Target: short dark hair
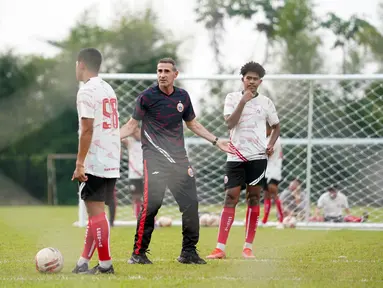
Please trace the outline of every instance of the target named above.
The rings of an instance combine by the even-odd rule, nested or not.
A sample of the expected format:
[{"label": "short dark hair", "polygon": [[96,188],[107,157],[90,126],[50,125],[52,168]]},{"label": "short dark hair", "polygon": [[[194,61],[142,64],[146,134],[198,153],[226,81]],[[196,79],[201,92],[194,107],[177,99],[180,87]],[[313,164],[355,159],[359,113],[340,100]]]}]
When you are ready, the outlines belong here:
[{"label": "short dark hair", "polygon": [[102,61],[102,55],[100,51],[94,48],[85,48],[80,51],[78,55],[77,60],[82,62],[86,65],[88,69],[94,72],[99,72]]},{"label": "short dark hair", "polygon": [[331,192],[337,192],[338,190],[336,186],[332,186],[328,188],[328,191]]},{"label": "short dark hair", "polygon": [[243,78],[248,72],[252,72],[257,73],[260,78],[263,78],[266,73],[266,72],[262,65],[258,63],[252,61],[247,63],[241,67],[240,74],[241,74]]},{"label": "short dark hair", "polygon": [[173,71],[177,71],[176,61],[173,59],[169,57],[165,58],[163,58],[158,61],[158,64],[163,63],[168,63],[173,65]]},{"label": "short dark hair", "polygon": [[300,184],[302,184],[302,181],[298,178],[294,178],[293,181],[295,181],[299,183]]}]

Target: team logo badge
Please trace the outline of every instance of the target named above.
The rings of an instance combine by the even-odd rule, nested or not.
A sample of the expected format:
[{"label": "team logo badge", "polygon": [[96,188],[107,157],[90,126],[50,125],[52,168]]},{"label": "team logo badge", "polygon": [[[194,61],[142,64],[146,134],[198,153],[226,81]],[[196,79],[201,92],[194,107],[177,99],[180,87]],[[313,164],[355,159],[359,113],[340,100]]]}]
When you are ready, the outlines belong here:
[{"label": "team logo badge", "polygon": [[188,174],[190,177],[194,177],[194,171],[193,170],[189,165],[188,170]]},{"label": "team logo badge", "polygon": [[224,177],[224,184],[227,184],[228,182],[228,178],[226,174]]},{"label": "team logo badge", "polygon": [[184,106],[180,101],[177,105],[177,109],[179,112],[183,112],[184,108]]}]

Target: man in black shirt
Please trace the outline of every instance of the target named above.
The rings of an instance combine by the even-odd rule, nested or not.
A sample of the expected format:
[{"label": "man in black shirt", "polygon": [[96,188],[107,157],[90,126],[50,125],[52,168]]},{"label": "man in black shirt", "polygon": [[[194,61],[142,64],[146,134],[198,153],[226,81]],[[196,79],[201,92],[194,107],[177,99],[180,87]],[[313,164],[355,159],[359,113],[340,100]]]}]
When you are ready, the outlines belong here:
[{"label": "man in black shirt", "polygon": [[189,163],[184,145],[183,122],[197,135],[209,141],[224,152],[233,153],[227,142],[219,139],[204,128],[200,123],[196,121],[192,103],[188,93],[183,89],[174,86],[174,81],[178,74],[175,62],[172,58],[164,58],[159,61],[157,67],[158,85],[148,88],[138,96],[132,117],[120,130],[121,139],[130,135],[138,125],[138,121],[142,121],[141,138],[143,151],[144,169],[144,199],[138,219],[133,253],[129,261],[130,264],[151,264],[152,262],[147,258],[146,254],[154,227],[155,218],[162,203],[166,187],[167,186],[174,196],[182,213],[182,221],[183,239],[181,255],[177,259],[180,263],[189,264],[207,264],[204,260],[200,258],[196,251],[196,245],[199,239],[198,201],[196,190],[196,186],[193,169]]}]

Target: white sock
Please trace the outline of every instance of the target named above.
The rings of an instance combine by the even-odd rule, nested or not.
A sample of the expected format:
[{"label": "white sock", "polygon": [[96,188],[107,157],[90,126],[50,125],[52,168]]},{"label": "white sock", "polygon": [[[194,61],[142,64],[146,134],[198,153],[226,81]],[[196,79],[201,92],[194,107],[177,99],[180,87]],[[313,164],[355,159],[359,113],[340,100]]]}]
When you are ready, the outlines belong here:
[{"label": "white sock", "polygon": [[216,249],[217,248],[223,251],[225,250],[225,246],[227,245],[221,243],[217,243]]},{"label": "white sock", "polygon": [[99,261],[99,263],[100,267],[105,269],[110,268],[112,264],[112,260],[109,260],[105,261]]},{"label": "white sock", "polygon": [[252,250],[252,243],[246,243],[245,241],[244,248],[244,249],[247,248]]},{"label": "white sock", "polygon": [[89,263],[89,259],[88,259],[81,257],[80,257],[77,263],[78,266],[81,266],[86,263],[87,265]]}]

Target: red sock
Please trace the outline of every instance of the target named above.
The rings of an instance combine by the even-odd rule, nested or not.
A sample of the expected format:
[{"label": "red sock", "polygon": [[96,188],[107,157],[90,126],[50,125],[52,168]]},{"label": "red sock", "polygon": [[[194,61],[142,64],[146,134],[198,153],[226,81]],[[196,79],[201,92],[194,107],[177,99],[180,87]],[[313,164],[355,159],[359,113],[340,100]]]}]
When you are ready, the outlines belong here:
[{"label": "red sock", "polygon": [[224,244],[225,245],[227,241],[230,230],[231,227],[234,220],[235,214],[235,208],[224,207],[222,212],[220,221],[218,239],[218,243]]},{"label": "red sock", "polygon": [[360,217],[349,215],[347,216],[345,216],[344,219],[345,222],[362,222],[362,218]]},{"label": "red sock", "polygon": [[134,211],[136,219],[137,219],[141,209],[141,204],[142,204],[141,200],[135,200],[134,203],[133,208],[134,206]]},{"label": "red sock", "polygon": [[95,216],[91,217],[91,227],[93,234],[95,238],[96,248],[97,246],[99,259],[101,261],[107,261],[111,260],[109,241],[110,236],[110,232],[109,223],[105,212],[102,213]]},{"label": "red sock", "polygon": [[248,206],[246,216],[246,237],[245,242],[249,244],[252,244],[255,236],[259,217],[260,211],[260,207],[258,206]]},{"label": "red sock", "polygon": [[82,253],[82,257],[89,260],[92,258],[94,252],[96,247],[92,231],[91,225],[91,221],[89,220],[88,219],[88,224],[86,229],[84,245],[84,249]]},{"label": "red sock", "polygon": [[283,222],[284,216],[283,218],[283,213],[282,204],[279,198],[277,197],[275,201],[276,207],[279,215],[279,219],[277,219],[281,222]]},{"label": "red sock", "polygon": [[263,224],[267,223],[271,207],[271,199],[265,199],[264,202],[264,214],[263,221],[262,219]]}]

